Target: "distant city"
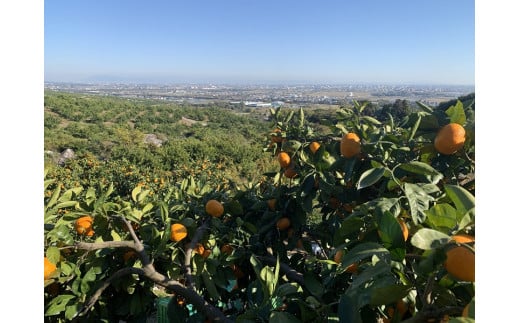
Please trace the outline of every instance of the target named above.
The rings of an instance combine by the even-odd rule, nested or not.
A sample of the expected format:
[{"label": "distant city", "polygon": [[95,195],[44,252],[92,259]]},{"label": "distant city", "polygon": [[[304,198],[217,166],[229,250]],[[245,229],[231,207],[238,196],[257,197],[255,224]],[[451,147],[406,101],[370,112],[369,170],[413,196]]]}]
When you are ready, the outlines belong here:
[{"label": "distant city", "polygon": [[355,100],[362,101],[366,100],[376,103],[392,102],[397,99],[408,100],[412,102],[419,101],[432,107],[449,100],[474,92],[474,86],[445,86],[423,85],[392,85],[370,84],[334,85],[239,85],[205,84],[151,84],[107,83],[71,83],[45,82],[45,89],[56,91],[128,98],[151,99],[194,104],[208,104],[222,102],[253,107],[288,106],[341,105]]}]

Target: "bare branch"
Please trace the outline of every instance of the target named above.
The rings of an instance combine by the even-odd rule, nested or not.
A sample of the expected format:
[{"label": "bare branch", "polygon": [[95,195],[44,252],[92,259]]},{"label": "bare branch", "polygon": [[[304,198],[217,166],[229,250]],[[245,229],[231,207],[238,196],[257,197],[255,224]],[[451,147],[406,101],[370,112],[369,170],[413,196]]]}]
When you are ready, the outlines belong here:
[{"label": "bare branch", "polygon": [[[142,268],[125,268],[118,271],[106,280],[94,294],[78,314],[79,315],[84,315],[93,307],[106,288],[115,280],[126,275],[135,274],[146,277],[157,284],[162,286],[185,298],[188,303],[192,304],[201,312],[210,318],[218,322],[232,322],[220,310],[209,303],[193,289],[186,286],[175,280],[171,280],[164,275],[156,271],[153,266],[150,264]],[[116,244],[111,242],[99,243],[78,243],[79,247],[86,250],[95,250],[103,247],[118,245],[132,248],[135,242],[126,241]]]},{"label": "bare branch", "polygon": [[79,242],[75,244],[75,248],[90,251],[99,250],[97,249],[116,248],[130,248],[135,249],[135,247],[134,242],[130,241],[106,241],[104,242],[89,243],[85,242]]}]

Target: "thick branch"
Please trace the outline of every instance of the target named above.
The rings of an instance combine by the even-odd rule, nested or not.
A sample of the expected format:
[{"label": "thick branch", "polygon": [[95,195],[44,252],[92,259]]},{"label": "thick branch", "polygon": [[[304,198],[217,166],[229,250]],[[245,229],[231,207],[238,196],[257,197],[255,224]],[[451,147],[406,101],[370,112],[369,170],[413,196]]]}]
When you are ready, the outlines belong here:
[{"label": "thick branch", "polygon": [[[194,290],[188,288],[177,281],[168,279],[168,278],[155,270],[151,264],[143,268],[125,268],[118,271],[104,282],[100,287],[93,295],[78,315],[82,315],[88,312],[95,304],[103,292],[114,280],[126,275],[135,274],[146,277],[157,284],[163,286],[168,289],[185,298],[187,302],[192,304],[202,313],[218,322],[231,322],[220,310],[209,303]],[[80,249],[93,250],[109,247],[107,246],[114,247],[116,245],[127,247],[132,247],[135,242],[123,241],[127,244],[120,242],[114,245],[114,242],[94,243],[78,243],[79,247],[84,247]]]}]

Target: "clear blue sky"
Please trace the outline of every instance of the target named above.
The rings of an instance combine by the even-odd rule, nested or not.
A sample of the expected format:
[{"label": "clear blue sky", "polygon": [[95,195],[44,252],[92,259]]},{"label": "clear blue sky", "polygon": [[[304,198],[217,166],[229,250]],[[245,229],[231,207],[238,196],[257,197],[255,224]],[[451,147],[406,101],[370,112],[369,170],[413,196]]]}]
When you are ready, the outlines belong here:
[{"label": "clear blue sky", "polygon": [[441,0],[431,1],[401,0],[327,1],[197,1],[47,0],[44,9],[44,59],[45,81],[96,81],[191,82],[301,82],[348,83],[353,82],[455,84],[473,85],[475,76],[475,4],[473,0]]},{"label": "clear blue sky", "polygon": [[45,81],[95,81],[99,80],[161,82],[273,82],[282,81],[340,83],[356,82],[397,83],[474,84],[475,50],[475,5],[473,0],[448,0],[422,1],[410,0],[326,1],[154,1],[125,1],[47,0],[45,4],[44,38],[45,42]]}]

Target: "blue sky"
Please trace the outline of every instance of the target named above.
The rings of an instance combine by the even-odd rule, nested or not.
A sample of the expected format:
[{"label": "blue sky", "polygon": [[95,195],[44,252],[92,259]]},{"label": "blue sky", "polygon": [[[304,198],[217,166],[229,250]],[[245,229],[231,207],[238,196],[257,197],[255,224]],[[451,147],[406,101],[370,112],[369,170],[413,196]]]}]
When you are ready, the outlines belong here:
[{"label": "blue sky", "polygon": [[475,6],[473,0],[456,0],[417,1],[413,0],[323,1],[133,1],[47,0],[44,9],[44,27],[45,81],[94,81],[193,82],[244,82],[248,83],[277,82],[331,83],[369,82],[386,83],[474,84],[475,46]]}]

